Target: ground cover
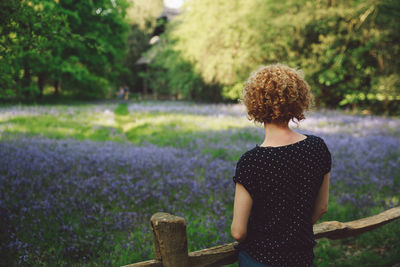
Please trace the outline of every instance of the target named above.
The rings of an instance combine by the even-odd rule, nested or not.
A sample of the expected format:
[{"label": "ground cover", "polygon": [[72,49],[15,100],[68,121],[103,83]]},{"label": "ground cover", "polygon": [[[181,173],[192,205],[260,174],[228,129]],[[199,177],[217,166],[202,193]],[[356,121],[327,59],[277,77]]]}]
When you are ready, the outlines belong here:
[{"label": "ground cover", "polygon": [[[94,104],[35,106],[12,106],[0,108],[0,202],[1,250],[4,254],[0,261],[1,265],[29,266],[33,265],[116,266],[152,258],[152,242],[149,221],[151,214],[161,210],[185,217],[188,223],[189,247],[190,251],[232,241],[229,233],[234,187],[232,180],[236,161],[244,151],[263,141],[263,130],[247,120],[241,105],[198,104],[178,102],[107,102]],[[400,119],[349,115],[334,111],[311,112],[303,123],[294,126],[298,131],[323,137],[332,153],[333,159],[330,207],[323,220],[351,220],[373,214],[399,204],[400,188]],[[387,266],[400,261],[400,222],[395,222],[359,237],[338,241],[320,240],[315,250],[315,266]]]}]

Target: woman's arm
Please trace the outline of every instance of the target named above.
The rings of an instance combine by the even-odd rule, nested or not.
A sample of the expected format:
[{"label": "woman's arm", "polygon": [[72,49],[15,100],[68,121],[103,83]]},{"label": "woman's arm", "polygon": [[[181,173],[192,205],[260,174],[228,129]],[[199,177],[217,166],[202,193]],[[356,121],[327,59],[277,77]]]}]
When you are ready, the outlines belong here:
[{"label": "woman's arm", "polygon": [[312,219],[313,224],[316,223],[321,216],[328,211],[329,190],[329,187],[330,173],[324,174],[324,178],[317,196],[314,206],[313,214]]},{"label": "woman's arm", "polygon": [[246,239],[247,232],[247,228],[248,220],[250,213],[253,201],[249,193],[242,184],[236,182],[235,195],[234,203],[233,220],[231,226],[231,234],[234,239],[240,242]]}]

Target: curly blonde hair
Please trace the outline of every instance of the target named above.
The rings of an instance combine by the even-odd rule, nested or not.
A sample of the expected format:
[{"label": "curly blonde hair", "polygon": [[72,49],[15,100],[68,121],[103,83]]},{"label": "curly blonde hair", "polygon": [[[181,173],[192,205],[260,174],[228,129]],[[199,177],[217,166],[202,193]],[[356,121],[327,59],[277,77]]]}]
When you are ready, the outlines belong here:
[{"label": "curly blonde hair", "polygon": [[305,119],[304,112],[310,108],[312,100],[309,86],[305,80],[302,72],[281,64],[275,64],[262,67],[252,73],[246,82],[243,89],[242,101],[245,105],[247,110],[249,120],[262,123],[285,123],[295,119],[298,121]]}]

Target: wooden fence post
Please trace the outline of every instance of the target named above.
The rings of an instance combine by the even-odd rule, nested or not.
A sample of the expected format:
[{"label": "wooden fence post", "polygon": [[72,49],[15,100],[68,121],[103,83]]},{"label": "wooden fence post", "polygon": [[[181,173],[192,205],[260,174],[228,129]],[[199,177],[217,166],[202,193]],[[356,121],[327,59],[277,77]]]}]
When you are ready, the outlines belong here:
[{"label": "wooden fence post", "polygon": [[152,224],[155,241],[155,256],[156,260],[162,260],[162,266],[167,267],[189,267],[188,247],[187,242],[186,223],[184,218],[160,212],[155,214],[151,218],[151,224]]},{"label": "wooden fence post", "polygon": [[153,235],[154,251],[154,257],[156,261],[162,261],[162,258],[159,244],[158,239],[156,235],[155,226],[153,223],[153,218],[155,214],[151,217],[151,222]]}]

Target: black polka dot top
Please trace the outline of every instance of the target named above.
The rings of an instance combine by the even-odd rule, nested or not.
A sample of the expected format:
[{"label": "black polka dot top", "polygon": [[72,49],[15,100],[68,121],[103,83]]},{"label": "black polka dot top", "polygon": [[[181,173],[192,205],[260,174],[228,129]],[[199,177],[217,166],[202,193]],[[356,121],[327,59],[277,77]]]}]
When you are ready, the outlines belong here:
[{"label": "black polka dot top", "polygon": [[257,146],[243,154],[237,163],[235,175],[233,178],[234,182],[242,184],[253,198],[253,204],[249,219],[246,240],[238,244],[236,249],[245,251],[258,262],[272,266],[311,266],[314,258],[313,247],[316,243],[314,239],[312,219],[313,206],[324,176],[331,169],[331,155],[324,141],[319,137],[312,135],[306,135],[306,139],[290,145],[277,147],[265,147]]}]

